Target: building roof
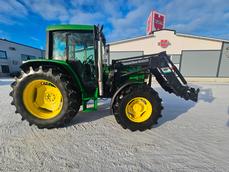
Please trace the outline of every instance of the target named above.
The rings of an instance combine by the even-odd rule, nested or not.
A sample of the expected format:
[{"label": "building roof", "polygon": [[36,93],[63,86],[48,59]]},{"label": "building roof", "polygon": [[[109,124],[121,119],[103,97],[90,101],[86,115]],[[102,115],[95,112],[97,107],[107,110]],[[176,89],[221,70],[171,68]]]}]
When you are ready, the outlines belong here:
[{"label": "building roof", "polygon": [[180,36],[193,38],[202,39],[210,40],[214,41],[225,42],[229,42],[229,40],[221,39],[214,38],[210,37],[200,36],[189,34],[178,33],[174,30],[167,29],[164,29],[160,30],[152,32],[152,34],[148,35],[141,36],[133,38],[121,40],[119,41],[115,41],[108,44],[112,45],[122,43],[128,42],[130,41],[134,41],[142,39],[151,38],[149,37],[154,37],[154,33],[156,32],[165,31],[169,31],[174,32],[175,35]]},{"label": "building roof", "polygon": [[20,43],[19,43],[12,41],[2,38],[0,38],[0,41],[3,41],[15,44],[22,46],[23,46],[35,49],[42,51],[46,51],[45,50],[34,47]]},{"label": "building roof", "polygon": [[94,30],[94,25],[51,25],[53,26],[48,26],[47,31],[62,30]]}]

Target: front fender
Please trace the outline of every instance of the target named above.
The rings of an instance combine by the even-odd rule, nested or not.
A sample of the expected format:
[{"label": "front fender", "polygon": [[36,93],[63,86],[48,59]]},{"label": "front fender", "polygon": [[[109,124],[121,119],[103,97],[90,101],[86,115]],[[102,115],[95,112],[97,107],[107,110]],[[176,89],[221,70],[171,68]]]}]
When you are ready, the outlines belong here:
[{"label": "front fender", "polygon": [[132,85],[143,84],[139,82],[129,82],[125,84],[118,89],[112,97],[110,106],[111,108],[110,107],[111,111],[112,115],[113,113],[113,105],[115,101],[116,96],[124,89],[129,86]]}]

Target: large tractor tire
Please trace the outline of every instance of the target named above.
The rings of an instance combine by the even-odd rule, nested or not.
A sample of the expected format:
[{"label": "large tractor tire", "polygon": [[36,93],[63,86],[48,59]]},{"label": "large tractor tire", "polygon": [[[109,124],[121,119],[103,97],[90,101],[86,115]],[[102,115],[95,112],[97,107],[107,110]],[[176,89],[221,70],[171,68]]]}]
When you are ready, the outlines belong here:
[{"label": "large tractor tire", "polygon": [[16,78],[16,81],[11,84],[13,90],[10,94],[13,98],[12,105],[16,106],[16,113],[21,114],[23,120],[27,120],[30,125],[35,125],[39,128],[54,128],[63,126],[69,123],[79,110],[81,103],[81,95],[79,91],[76,90],[72,84],[71,78],[67,75],[65,75],[60,71],[53,68],[44,67],[40,67],[34,70],[32,66],[30,66],[26,69],[22,69],[25,71],[22,71],[20,77]]},{"label": "large tractor tire", "polygon": [[151,129],[155,123],[156,125],[158,120],[161,116],[161,111],[163,108],[161,104],[162,99],[160,98],[159,97],[157,92],[150,87],[146,85],[135,85],[133,86],[129,86],[125,88],[116,96],[115,101],[112,108],[114,114],[117,122],[125,129],[129,129],[132,131],[137,131],[135,130],[143,131],[147,129]]}]

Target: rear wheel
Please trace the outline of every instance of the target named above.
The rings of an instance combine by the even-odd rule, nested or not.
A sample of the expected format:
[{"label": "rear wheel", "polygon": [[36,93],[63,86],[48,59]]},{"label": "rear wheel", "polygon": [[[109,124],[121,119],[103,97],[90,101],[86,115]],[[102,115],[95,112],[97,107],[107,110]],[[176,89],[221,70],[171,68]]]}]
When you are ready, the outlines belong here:
[{"label": "rear wheel", "polygon": [[114,114],[117,121],[122,127],[126,129],[127,128],[131,130],[132,131],[140,130],[141,131],[152,128],[155,123],[156,125],[158,120],[161,116],[161,111],[163,108],[161,104],[161,100],[159,97],[157,92],[150,87],[145,85],[135,85],[124,89],[121,93],[116,96],[115,102],[112,109]]},{"label": "rear wheel", "polygon": [[28,67],[28,69],[22,72],[21,76],[11,85],[13,90],[10,94],[13,98],[12,105],[15,105],[16,109],[16,112],[21,114],[22,118],[28,121],[30,125],[34,124],[41,128],[50,128],[59,127],[64,125],[70,122],[72,118],[76,115],[80,107],[81,103],[81,99],[80,92],[75,89],[71,83],[71,79],[67,76],[61,73],[61,71],[57,71],[51,68],[42,69],[42,66],[38,69],[33,69],[32,67]]},{"label": "rear wheel", "polygon": [[61,111],[63,107],[63,96],[60,89],[52,82],[42,79],[36,79],[34,80],[33,80],[25,86],[22,96],[22,100],[26,109],[33,115],[38,118],[43,119],[50,119],[56,117]]}]

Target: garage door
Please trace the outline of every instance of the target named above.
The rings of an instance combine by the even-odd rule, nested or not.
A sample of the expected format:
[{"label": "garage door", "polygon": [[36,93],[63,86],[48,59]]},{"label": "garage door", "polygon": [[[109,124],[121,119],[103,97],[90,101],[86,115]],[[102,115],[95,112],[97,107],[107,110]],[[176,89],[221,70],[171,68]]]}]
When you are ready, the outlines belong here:
[{"label": "garage door", "polygon": [[190,50],[186,50],[182,52],[181,67],[180,65],[181,72],[184,76],[201,77],[216,77],[217,73],[218,63],[219,63],[220,51],[218,50],[204,50],[196,51]]},{"label": "garage door", "polygon": [[229,77],[229,43],[224,43],[223,46],[222,56],[221,61],[219,73],[219,77]]},{"label": "garage door", "polygon": [[111,61],[113,60],[125,58],[130,57],[139,56],[144,54],[143,51],[111,51],[110,53],[110,57]]}]

